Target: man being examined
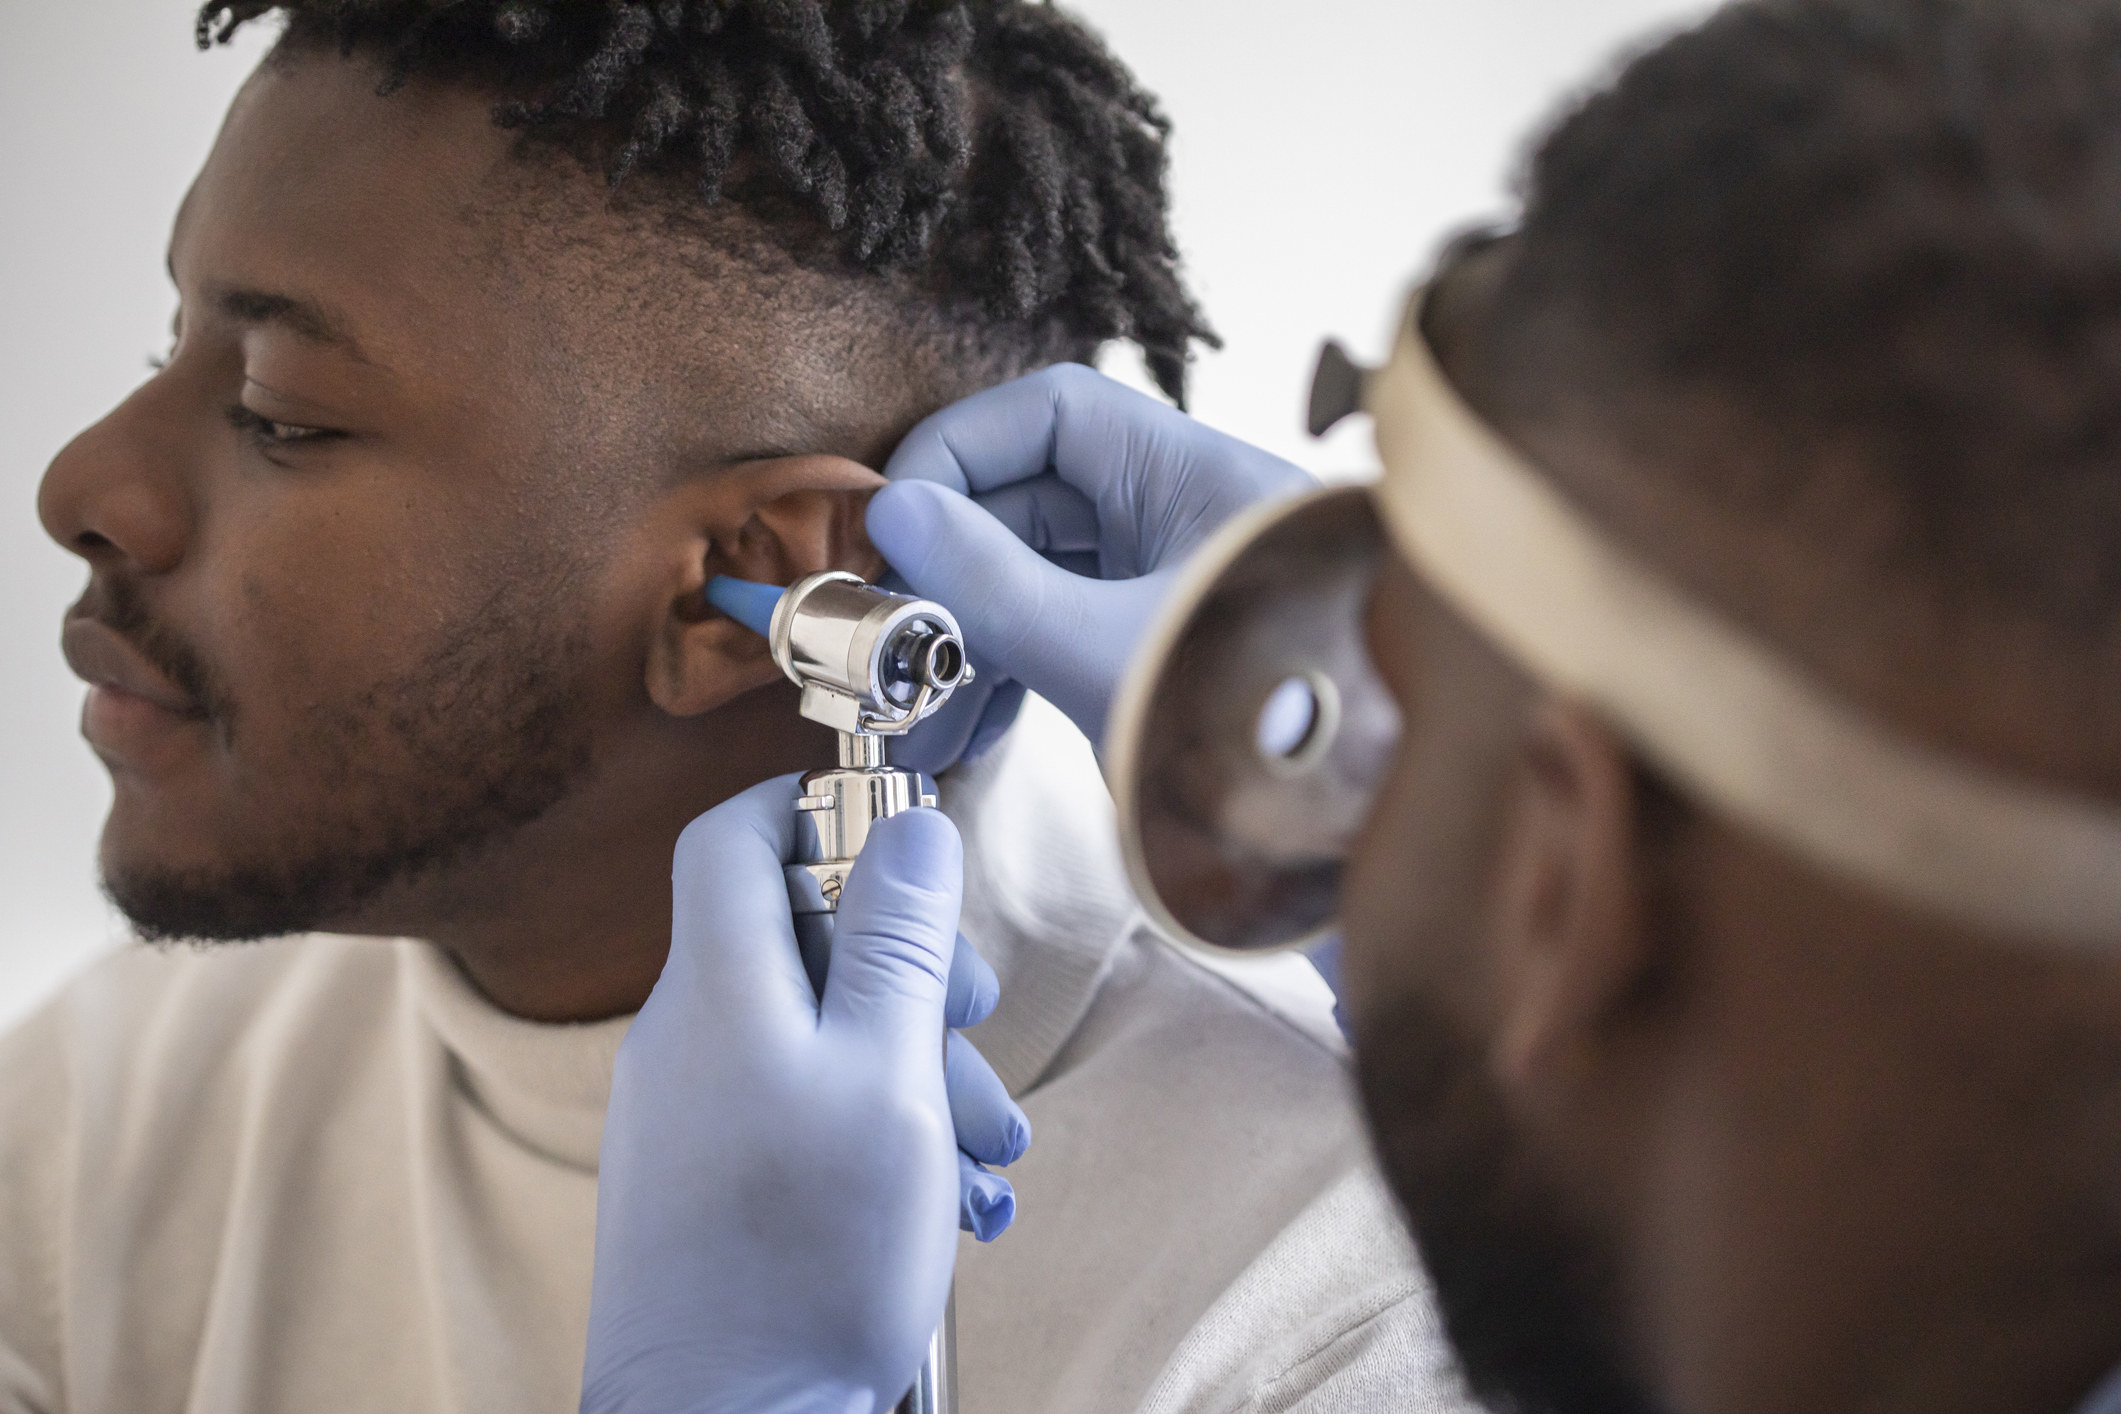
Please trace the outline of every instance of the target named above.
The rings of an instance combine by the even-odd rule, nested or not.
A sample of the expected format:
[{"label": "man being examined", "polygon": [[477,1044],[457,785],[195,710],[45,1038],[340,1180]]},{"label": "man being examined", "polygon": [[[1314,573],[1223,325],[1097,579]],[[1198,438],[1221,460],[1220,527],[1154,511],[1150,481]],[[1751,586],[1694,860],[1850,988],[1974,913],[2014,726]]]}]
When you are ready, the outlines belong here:
[{"label": "man being examined", "polygon": [[[709,575],[782,582],[821,568],[881,569],[860,528],[877,466],[918,418],[987,384],[1130,337],[1174,398],[1202,323],[1181,284],[1165,219],[1163,119],[1096,39],[1060,11],[1024,4],[319,0],[276,7],[247,0],[202,14],[202,40],[279,10],[286,34],[244,89],[176,221],[169,257],[181,309],[166,365],[53,463],[39,497],[45,526],[90,569],[63,637],[90,690],[83,727],[116,787],[100,855],[108,890],[148,940],[275,940],[205,949],[132,948],[90,971],[0,1049],[0,1405],[17,1410],[567,1410],[576,1400],[588,1297],[598,1144],[614,1049],[663,964],[673,841],[700,811],[767,776],[830,762],[831,737],[803,723],[757,637],[702,605]],[[1332,1035],[1294,1001],[1205,972],[1147,932],[1120,881],[1103,789],[1087,746],[1035,702],[1014,731],[944,778],[943,799],[972,845],[965,932],[1002,973],[1004,999],[980,1040],[1042,1133],[1017,1175],[1025,1212],[1008,1240],[967,1253],[958,1318],[967,1411],[1132,1408],[1189,1330],[1277,1233],[1303,1219],[1367,1248],[1380,1228]],[[1332,1320],[1365,1360],[1438,1364],[1408,1253],[1387,1245]],[[955,757],[986,701],[923,764]]]}]

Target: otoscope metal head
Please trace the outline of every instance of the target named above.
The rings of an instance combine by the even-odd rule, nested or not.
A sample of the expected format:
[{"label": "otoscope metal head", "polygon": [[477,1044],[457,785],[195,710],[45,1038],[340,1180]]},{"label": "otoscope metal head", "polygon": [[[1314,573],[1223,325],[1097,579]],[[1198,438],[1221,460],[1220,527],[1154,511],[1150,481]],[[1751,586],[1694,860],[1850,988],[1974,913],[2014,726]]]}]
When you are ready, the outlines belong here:
[{"label": "otoscope metal head", "polygon": [[803,692],[800,710],[806,717],[844,732],[880,736],[900,735],[937,710],[951,693],[974,678],[957,621],[942,605],[876,588],[849,572],[829,571],[805,577],[788,588],[776,605],[767,634],[776,664]]},{"label": "otoscope metal head", "polygon": [[790,867],[791,901],[799,917],[831,910],[873,824],[905,810],[934,803],[915,774],[887,764],[884,738],[904,733],[939,709],[954,691],[974,679],[961,631],[950,611],[935,603],[877,588],[846,572],[830,571],[804,577],[786,590],[721,576],[710,581],[705,596],[712,605],[767,636],[776,665],[802,690],[801,714],[839,731],[838,766],[807,773],[796,807],[804,819],[799,863]]}]

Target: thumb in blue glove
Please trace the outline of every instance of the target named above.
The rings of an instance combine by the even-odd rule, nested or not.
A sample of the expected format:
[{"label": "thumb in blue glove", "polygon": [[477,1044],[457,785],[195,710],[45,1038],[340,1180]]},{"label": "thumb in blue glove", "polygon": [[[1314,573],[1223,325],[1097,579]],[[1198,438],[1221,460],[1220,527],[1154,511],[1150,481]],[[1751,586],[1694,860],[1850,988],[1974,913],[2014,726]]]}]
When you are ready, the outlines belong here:
[{"label": "thumb in blue glove", "polygon": [[[619,1051],[603,1144],[583,1411],[789,1411],[873,1414],[890,1408],[909,1384],[949,1291],[959,1215],[1005,1210],[1006,1184],[960,1154],[1004,1163],[1019,1153],[1029,1128],[978,1055],[958,1037],[946,1071],[941,1043],[946,1020],[980,1016],[996,996],[991,972],[956,959],[962,860],[956,830],[940,812],[921,809],[879,824],[846,886],[823,997],[812,990],[797,949],[781,867],[793,851],[795,777],[748,790],[693,822],[679,842],[674,868],[673,942],[662,976]],[[974,1176],[991,1185],[976,1195],[962,1186]]]},{"label": "thumb in blue glove", "polygon": [[923,595],[951,609],[990,675],[1004,675],[1049,699],[1095,743],[1101,743],[1110,701],[1135,646],[1176,570],[1111,581],[1084,577],[1052,564],[971,499],[932,483],[907,481],[881,492],[870,509],[870,535],[905,579]]},{"label": "thumb in blue glove", "polygon": [[[1081,365],[1059,365],[975,395],[924,420],[902,443],[884,470],[891,484],[877,494],[866,513],[869,538],[916,593],[942,603],[959,619],[976,662],[998,683],[1004,676],[1050,699],[1094,741],[1101,743],[1110,702],[1136,643],[1186,555],[1240,510],[1313,487],[1309,474]],[[918,733],[908,758],[930,772],[947,765]],[[955,724],[959,741],[995,735],[988,725],[970,732]],[[997,690],[995,700],[1012,713],[1015,705]]]}]

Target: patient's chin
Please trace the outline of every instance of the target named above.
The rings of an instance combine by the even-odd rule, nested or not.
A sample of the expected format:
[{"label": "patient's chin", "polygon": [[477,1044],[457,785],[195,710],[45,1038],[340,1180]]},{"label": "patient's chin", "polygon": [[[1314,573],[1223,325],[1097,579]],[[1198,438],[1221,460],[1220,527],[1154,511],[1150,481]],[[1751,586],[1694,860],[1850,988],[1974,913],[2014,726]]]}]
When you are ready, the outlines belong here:
[{"label": "patient's chin", "polygon": [[186,837],[161,828],[147,829],[118,809],[106,824],[101,859],[104,893],[148,941],[247,941],[315,931],[373,932],[378,901],[388,904],[390,932],[419,931],[420,900],[477,872],[504,867],[508,842],[567,798],[589,772],[592,755],[586,735],[564,733],[518,741],[517,750],[474,764],[476,754],[466,751],[464,768],[447,776],[426,772],[313,803],[341,807],[336,815],[316,808],[295,812],[299,824],[258,818],[238,819],[240,844],[229,844],[224,833],[202,827]]},{"label": "patient's chin", "polygon": [[359,883],[328,870],[278,871],[254,868],[225,871],[107,868],[102,884],[107,897],[122,912],[140,938],[149,941],[228,942],[254,940],[330,928],[360,903]]},{"label": "patient's chin", "polygon": [[1588,1225],[1569,1220],[1567,1203],[1513,1130],[1504,1100],[1485,1073],[1479,1048],[1439,1009],[1403,996],[1366,1018],[1358,1042],[1361,1087],[1382,1166],[1410,1222],[1436,1292],[1447,1331],[1472,1389],[1491,1404],[1532,1414],[1660,1414],[1659,1406],[1630,1374],[1619,1330],[1614,1269],[1608,1247]]},{"label": "patient's chin", "polygon": [[142,938],[151,941],[247,941],[315,931],[376,931],[362,924],[379,898],[399,901],[391,912],[401,925],[417,925],[418,899],[431,885],[495,866],[511,838],[557,806],[589,772],[591,753],[587,737],[568,733],[517,742],[518,749],[477,766],[468,751],[464,769],[444,778],[428,773],[407,777],[389,792],[363,791],[340,799],[340,815],[304,812],[302,828],[273,828],[261,821],[244,822],[263,848],[201,853],[200,840],[181,850],[168,840],[131,834],[117,813],[106,826],[102,858],[104,891]]}]

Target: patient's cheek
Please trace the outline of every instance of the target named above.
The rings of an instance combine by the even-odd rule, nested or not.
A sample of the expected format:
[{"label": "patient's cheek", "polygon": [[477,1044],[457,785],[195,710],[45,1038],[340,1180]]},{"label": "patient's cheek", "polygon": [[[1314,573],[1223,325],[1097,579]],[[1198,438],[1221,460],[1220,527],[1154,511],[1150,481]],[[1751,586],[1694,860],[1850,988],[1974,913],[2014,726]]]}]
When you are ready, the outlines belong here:
[{"label": "patient's cheek", "polygon": [[416,876],[432,877],[551,808],[588,768],[601,693],[585,606],[567,596],[568,576],[555,571],[500,585],[463,571],[437,573],[432,562],[397,573],[348,545],[319,549],[313,575],[246,575],[201,616],[213,629],[197,646],[228,709],[181,768],[120,781],[101,854],[108,884],[128,914],[149,931],[176,929],[205,936],[269,935],[356,922],[365,899]]}]

